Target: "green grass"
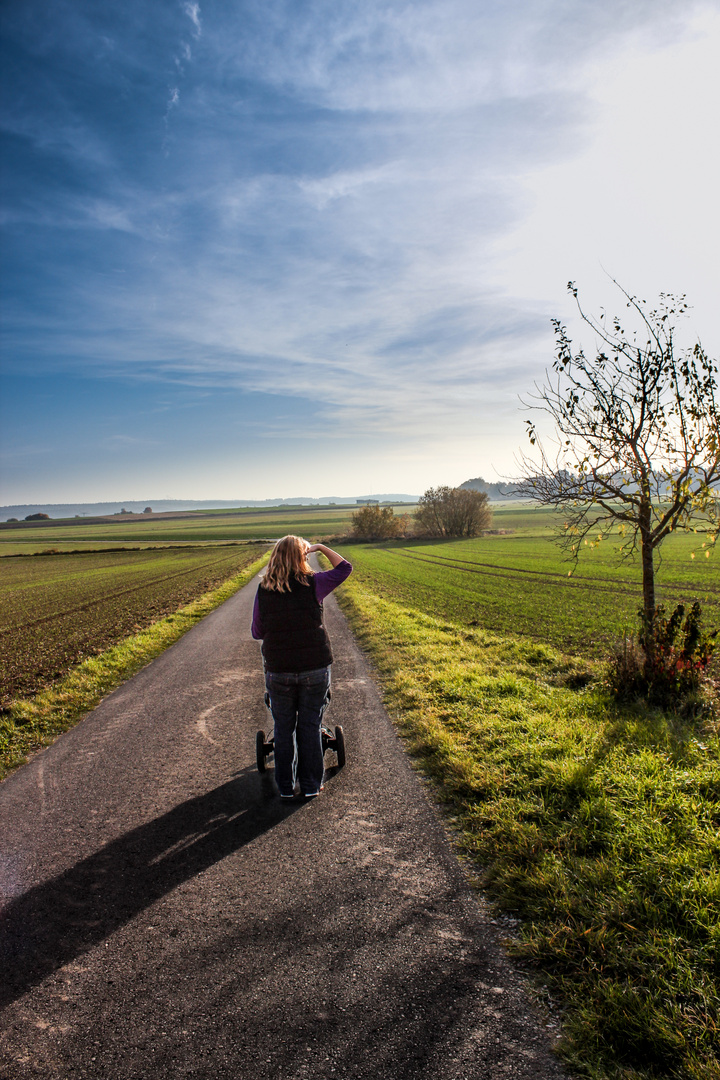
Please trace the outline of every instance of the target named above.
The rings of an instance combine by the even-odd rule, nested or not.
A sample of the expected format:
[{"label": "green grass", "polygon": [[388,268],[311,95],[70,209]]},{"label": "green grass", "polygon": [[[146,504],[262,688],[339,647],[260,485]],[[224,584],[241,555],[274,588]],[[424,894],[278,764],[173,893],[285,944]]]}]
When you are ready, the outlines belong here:
[{"label": "green grass", "polygon": [[[637,562],[619,562],[611,545],[587,552],[570,578],[569,567],[551,538],[549,524],[534,529],[527,525],[511,534],[459,541],[400,541],[375,545],[343,545],[343,551],[356,567],[356,577],[369,582],[380,595],[469,626],[478,625],[498,632],[528,636],[571,652],[576,651],[595,656],[606,655],[609,643],[636,627],[638,610],[642,603],[640,567]],[[658,600],[674,606],[679,600],[701,599],[708,626],[720,624],[720,575],[717,570],[720,551],[705,559],[701,537],[676,534],[665,543],[657,579]],[[527,509],[522,516],[517,512],[507,517],[527,522],[533,518]],[[503,512],[494,515],[497,523],[503,522]]]},{"label": "green grass", "polygon": [[[420,765],[435,782],[464,851],[474,860],[479,881],[499,907],[521,919],[509,945],[565,1008],[561,1052],[582,1076],[620,1080],[710,1080],[719,1077],[720,971],[720,741],[717,732],[689,727],[659,711],[615,706],[598,683],[599,662],[567,655],[536,632],[523,637],[469,625],[463,591],[440,602],[448,579],[427,581],[426,564],[399,559],[393,552],[359,546],[344,551],[359,567],[338,598],[370,654],[384,684],[386,703]],[[510,625],[521,626],[522,597],[515,604]],[[401,568],[396,589],[391,585],[394,568]]]},{"label": "green grass", "polygon": [[0,779],[27,759],[28,755],[48,744],[72,726],[114,689],[133,675],[176,641],[194,625],[246,584],[264,563],[266,556],[258,557],[255,549],[255,559],[217,587],[137,633],[125,638],[106,651],[86,659],[54,684],[31,698],[15,700],[0,717]]}]

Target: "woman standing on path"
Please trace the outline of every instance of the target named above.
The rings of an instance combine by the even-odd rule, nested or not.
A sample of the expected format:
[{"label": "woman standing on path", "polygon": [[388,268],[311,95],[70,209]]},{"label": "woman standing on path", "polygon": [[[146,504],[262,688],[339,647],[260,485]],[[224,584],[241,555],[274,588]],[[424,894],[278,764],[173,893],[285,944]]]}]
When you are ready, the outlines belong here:
[{"label": "woman standing on path", "polygon": [[[332,652],[323,621],[323,599],[349,576],[353,566],[336,552],[322,544],[309,544],[299,536],[287,535],[276,544],[256,594],[251,630],[253,638],[261,639],[267,688],[274,725],[275,778],[281,798],[292,799],[297,778],[303,796],[314,797],[322,790],[324,774],[321,722],[329,697]],[[332,570],[315,573],[306,559],[311,552],[320,552],[331,562]]]}]

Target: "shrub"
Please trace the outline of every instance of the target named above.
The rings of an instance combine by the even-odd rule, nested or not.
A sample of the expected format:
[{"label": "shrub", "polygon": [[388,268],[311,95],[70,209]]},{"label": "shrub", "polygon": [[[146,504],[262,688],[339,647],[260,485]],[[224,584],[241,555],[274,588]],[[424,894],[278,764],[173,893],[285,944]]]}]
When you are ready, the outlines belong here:
[{"label": "shrub", "polygon": [[696,696],[707,674],[717,642],[718,631],[706,632],[701,627],[701,608],[699,602],[695,600],[686,616],[684,604],[678,604],[668,617],[662,604],[656,607],[653,621],[649,624],[640,610],[641,627],[636,640],[631,637],[616,647],[609,664],[608,683],[615,696],[620,699],[645,698],[652,704],[665,707],[676,707]]},{"label": "shrub", "polygon": [[701,614],[700,602],[694,601],[686,618],[684,604],[679,604],[667,619],[664,607],[658,605],[650,627],[645,622],[638,639],[646,655],[645,670],[650,699],[659,704],[676,701],[697,690],[712,658],[717,641],[717,630],[706,634],[700,626]]},{"label": "shrub", "polygon": [[24,521],[49,520],[50,516],[46,513],[39,512],[37,513],[31,514],[25,517]]},{"label": "shrub", "polygon": [[366,506],[352,514],[351,519],[353,535],[358,538],[365,539],[386,539],[403,535],[407,528],[407,514],[396,518],[392,507],[371,506]]}]

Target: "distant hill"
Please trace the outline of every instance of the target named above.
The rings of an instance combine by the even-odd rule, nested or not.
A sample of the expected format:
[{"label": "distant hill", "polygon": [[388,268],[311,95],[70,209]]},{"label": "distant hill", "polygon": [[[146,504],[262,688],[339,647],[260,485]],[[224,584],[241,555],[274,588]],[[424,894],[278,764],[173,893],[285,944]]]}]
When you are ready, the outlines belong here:
[{"label": "distant hill", "polygon": [[510,482],[504,483],[491,483],[486,481],[481,477],[477,477],[466,481],[459,486],[464,489],[473,490],[487,493],[490,501],[498,501],[522,498],[517,493],[519,485]]},{"label": "distant hill", "polygon": [[302,505],[355,505],[359,499],[373,499],[382,502],[398,502],[416,503],[420,496],[394,493],[361,495],[350,497],[324,497],[317,499],[310,497],[280,498],[261,500],[201,500],[135,499],[111,502],[64,504],[33,504],[0,506],[0,523],[12,517],[21,520],[31,514],[46,513],[53,519],[81,517],[102,517],[119,514],[124,510],[131,514],[142,514],[146,507],[151,507],[154,514],[180,511]]}]

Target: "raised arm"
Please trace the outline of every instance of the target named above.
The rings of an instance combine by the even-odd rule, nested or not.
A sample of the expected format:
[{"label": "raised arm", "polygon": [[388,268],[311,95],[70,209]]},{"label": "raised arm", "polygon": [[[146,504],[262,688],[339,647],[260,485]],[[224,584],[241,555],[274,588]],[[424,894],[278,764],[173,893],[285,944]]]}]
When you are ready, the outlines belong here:
[{"label": "raised arm", "polygon": [[309,554],[315,552],[319,552],[325,556],[330,562],[333,568],[337,567],[342,562],[346,561],[343,556],[323,544],[312,544],[307,546],[306,553]]}]

